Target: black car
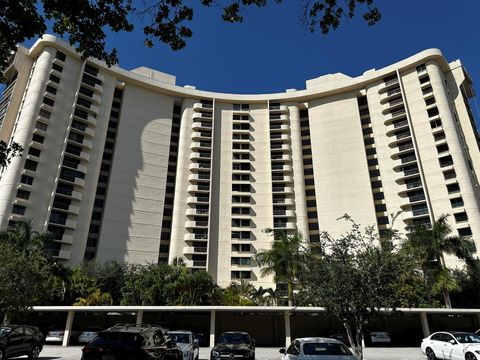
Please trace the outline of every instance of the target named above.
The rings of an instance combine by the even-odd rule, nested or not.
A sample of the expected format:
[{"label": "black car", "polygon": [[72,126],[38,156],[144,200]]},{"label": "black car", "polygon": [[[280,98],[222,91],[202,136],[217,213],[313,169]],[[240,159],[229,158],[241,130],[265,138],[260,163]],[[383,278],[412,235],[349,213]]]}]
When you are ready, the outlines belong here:
[{"label": "black car", "polygon": [[168,337],[164,329],[160,326],[127,324],[118,324],[106,330],[99,332],[96,338],[82,349],[82,360],[149,360],[153,359],[172,360],[182,360],[182,352],[180,348],[176,346],[175,342]]},{"label": "black car", "polygon": [[3,360],[12,357],[16,357],[24,355],[27,355],[29,359],[37,359],[43,347],[44,336],[36,327],[24,325],[6,325],[4,326],[0,326],[0,360]]},{"label": "black car", "polygon": [[210,360],[223,360],[221,359],[229,360],[240,359],[251,360],[255,360],[255,343],[248,333],[244,332],[225,332],[220,336],[211,352]]}]

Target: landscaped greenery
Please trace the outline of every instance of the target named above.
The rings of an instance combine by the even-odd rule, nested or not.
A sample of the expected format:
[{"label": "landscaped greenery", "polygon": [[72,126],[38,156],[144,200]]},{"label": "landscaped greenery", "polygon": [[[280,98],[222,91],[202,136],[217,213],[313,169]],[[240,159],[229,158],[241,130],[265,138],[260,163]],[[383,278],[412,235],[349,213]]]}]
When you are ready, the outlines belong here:
[{"label": "landscaped greenery", "polygon": [[[273,275],[280,290],[257,288],[246,282],[232,284],[226,288],[219,288],[206,271],[193,271],[184,266],[182,261],[176,261],[175,265],[159,264],[137,265],[120,263],[112,261],[102,264],[88,262],[73,268],[66,267],[49,255],[48,247],[52,240],[49,235],[33,232],[29,222],[18,222],[15,227],[0,233],[0,315],[17,313],[36,305],[229,305],[271,306],[294,304],[300,306],[324,306],[350,328],[353,344],[359,344],[358,324],[364,324],[381,307],[423,307],[448,306],[450,299],[454,307],[466,307],[479,308],[480,272],[479,261],[472,257],[473,242],[467,238],[449,237],[450,230],[445,217],[439,218],[431,229],[414,227],[406,237],[392,231],[394,246],[382,246],[372,228],[363,229],[347,216],[342,219],[352,223],[351,231],[336,239],[325,232],[315,250],[298,234],[291,236],[267,230],[274,238],[271,249],[259,251],[254,260],[263,265],[262,275]],[[444,252],[454,254],[465,261],[464,269],[448,270],[442,258]]]}]

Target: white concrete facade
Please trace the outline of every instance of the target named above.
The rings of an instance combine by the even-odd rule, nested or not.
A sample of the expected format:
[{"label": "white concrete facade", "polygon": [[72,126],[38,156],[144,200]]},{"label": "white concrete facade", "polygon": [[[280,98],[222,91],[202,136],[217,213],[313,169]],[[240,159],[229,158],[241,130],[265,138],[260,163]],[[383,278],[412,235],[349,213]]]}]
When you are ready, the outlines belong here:
[{"label": "white concrete facade", "polygon": [[318,242],[319,230],[325,230],[335,237],[346,231],[349,225],[336,219],[346,212],[364,226],[375,225],[380,233],[391,225],[389,214],[402,210],[394,226],[401,230],[413,223],[430,224],[442,214],[451,214],[449,220],[455,234],[472,237],[480,248],[480,138],[467,101],[473,96],[470,79],[459,60],[448,64],[439,50],[429,49],[380,70],[370,70],[355,78],[342,74],[331,74],[307,81],[305,90],[263,95],[240,95],[209,92],[175,85],[175,77],[145,68],[128,71],[115,67],[109,68],[94,59],[83,60],[64,42],[51,36],[45,36],[29,49],[19,48],[7,73],[8,84],[0,105],[0,140],[17,142],[25,148],[24,157],[14,159],[0,179],[0,225],[4,230],[12,220],[31,217],[35,230],[53,232],[56,239],[55,251],[58,257],[73,264],[92,258],[102,261],[113,259],[132,263],[171,262],[181,256],[190,268],[207,269],[221,287],[242,279],[264,287],[273,286],[272,277],[262,277],[252,258],[255,253],[270,246],[272,239],[263,231],[267,228],[281,229],[290,234],[300,231],[307,241]]}]

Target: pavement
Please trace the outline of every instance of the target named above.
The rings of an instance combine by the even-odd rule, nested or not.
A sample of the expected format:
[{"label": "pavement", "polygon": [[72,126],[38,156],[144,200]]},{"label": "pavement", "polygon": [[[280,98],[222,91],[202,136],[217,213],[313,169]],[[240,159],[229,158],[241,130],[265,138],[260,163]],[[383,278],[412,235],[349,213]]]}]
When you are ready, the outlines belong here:
[{"label": "pavement", "polygon": [[[364,351],[364,360],[426,360],[426,358],[421,352],[420,348],[366,348]],[[41,360],[80,360],[81,356],[81,346],[77,346],[63,347],[55,345],[46,345],[43,350],[39,358]],[[268,348],[256,347],[256,360],[280,360],[281,356],[279,352],[279,348]],[[205,347],[200,349],[200,360],[208,360],[209,358],[210,348]]]}]

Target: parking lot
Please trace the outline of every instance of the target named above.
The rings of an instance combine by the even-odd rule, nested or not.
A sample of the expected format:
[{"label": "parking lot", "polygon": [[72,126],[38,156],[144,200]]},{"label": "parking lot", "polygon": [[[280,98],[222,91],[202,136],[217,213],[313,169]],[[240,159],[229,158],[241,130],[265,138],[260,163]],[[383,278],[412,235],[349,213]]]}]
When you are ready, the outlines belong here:
[{"label": "parking lot", "polygon": [[[364,360],[425,360],[426,358],[421,352],[419,348],[366,348],[365,353]],[[64,348],[60,346],[47,345],[44,348],[39,359],[44,360],[79,360],[81,356],[81,347],[77,346],[72,346]],[[256,349],[256,360],[279,360],[281,355],[279,352],[279,348],[266,348],[260,347]],[[200,360],[208,360],[210,348],[200,348]]]}]

